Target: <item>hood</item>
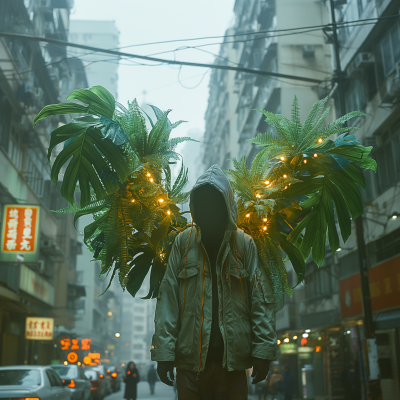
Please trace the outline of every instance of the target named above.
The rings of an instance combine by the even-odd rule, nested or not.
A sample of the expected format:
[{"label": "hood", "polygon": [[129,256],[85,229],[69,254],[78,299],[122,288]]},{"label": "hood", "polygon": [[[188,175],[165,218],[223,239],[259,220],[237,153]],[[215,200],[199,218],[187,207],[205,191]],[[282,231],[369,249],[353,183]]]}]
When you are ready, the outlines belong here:
[{"label": "hood", "polygon": [[229,219],[228,224],[226,229],[228,230],[237,231],[237,224],[236,226],[237,219],[237,205],[234,197],[232,188],[225,174],[218,165],[213,165],[203,174],[197,179],[196,183],[191,190],[189,207],[194,222],[196,223],[196,214],[194,208],[193,196],[196,189],[202,186],[207,184],[212,186],[215,188],[223,195],[228,212]]}]

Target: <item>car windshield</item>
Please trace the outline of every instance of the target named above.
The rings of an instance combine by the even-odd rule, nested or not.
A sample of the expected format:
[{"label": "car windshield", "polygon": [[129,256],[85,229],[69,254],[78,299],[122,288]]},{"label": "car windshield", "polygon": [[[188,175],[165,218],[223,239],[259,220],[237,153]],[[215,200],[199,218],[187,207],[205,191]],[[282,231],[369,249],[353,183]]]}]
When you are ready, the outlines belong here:
[{"label": "car windshield", "polygon": [[77,376],[77,372],[76,368],[68,366],[59,365],[55,366],[54,365],[50,367],[52,367],[62,379],[75,379]]},{"label": "car windshield", "polygon": [[97,379],[97,375],[96,371],[91,370],[87,370],[85,371],[84,372],[85,376],[90,380],[95,380]]},{"label": "car windshield", "polygon": [[25,369],[10,369],[8,370],[0,370],[0,385],[3,386],[8,385],[31,386],[41,385],[41,378],[39,370]]}]

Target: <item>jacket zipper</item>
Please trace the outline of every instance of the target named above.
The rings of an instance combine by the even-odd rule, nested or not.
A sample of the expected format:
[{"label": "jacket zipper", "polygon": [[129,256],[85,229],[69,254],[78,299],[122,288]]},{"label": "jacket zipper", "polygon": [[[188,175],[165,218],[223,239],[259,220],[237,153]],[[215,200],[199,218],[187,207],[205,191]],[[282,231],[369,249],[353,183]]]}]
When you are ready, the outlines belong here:
[{"label": "jacket zipper", "polygon": [[203,254],[203,271],[202,292],[201,313],[200,333],[199,346],[199,370],[196,377],[196,380],[198,380],[199,373],[203,370],[201,355],[202,351],[202,330],[204,319],[204,311],[203,309],[205,297],[205,269],[206,265],[205,252],[204,248],[202,248]]}]

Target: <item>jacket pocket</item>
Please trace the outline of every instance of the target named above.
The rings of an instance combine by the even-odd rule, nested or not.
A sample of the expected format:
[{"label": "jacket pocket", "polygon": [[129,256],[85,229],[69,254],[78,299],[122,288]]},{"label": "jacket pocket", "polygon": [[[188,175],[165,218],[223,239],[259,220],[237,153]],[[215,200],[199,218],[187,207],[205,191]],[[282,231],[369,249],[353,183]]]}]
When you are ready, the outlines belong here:
[{"label": "jacket pocket", "polygon": [[236,264],[236,259],[234,264],[231,262],[229,266],[230,286],[230,293],[232,309],[237,316],[242,317],[248,317],[250,309],[249,298],[249,273],[243,267],[242,263],[238,259],[238,264]]},{"label": "jacket pocket", "polygon": [[199,269],[197,263],[191,263],[186,266],[186,272],[184,267],[180,270],[178,274],[179,294],[179,302],[181,313],[182,311],[183,303],[185,308],[183,317],[194,314],[197,296],[198,296],[198,277]]},{"label": "jacket pocket", "polygon": [[177,358],[185,357],[190,355],[193,351],[193,347],[195,339],[194,327],[195,321],[195,315],[193,314],[188,315],[185,310],[185,315],[182,321],[182,327],[179,333],[177,338],[176,349],[176,354]]}]

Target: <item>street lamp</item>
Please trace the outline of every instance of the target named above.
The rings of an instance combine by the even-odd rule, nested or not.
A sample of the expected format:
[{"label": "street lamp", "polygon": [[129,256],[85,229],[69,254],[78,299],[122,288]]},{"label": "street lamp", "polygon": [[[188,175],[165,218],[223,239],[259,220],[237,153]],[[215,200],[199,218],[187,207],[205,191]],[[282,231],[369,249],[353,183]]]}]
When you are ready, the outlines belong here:
[{"label": "street lamp", "polygon": [[121,335],[119,332],[116,332],[115,335],[115,337],[119,338]]}]

